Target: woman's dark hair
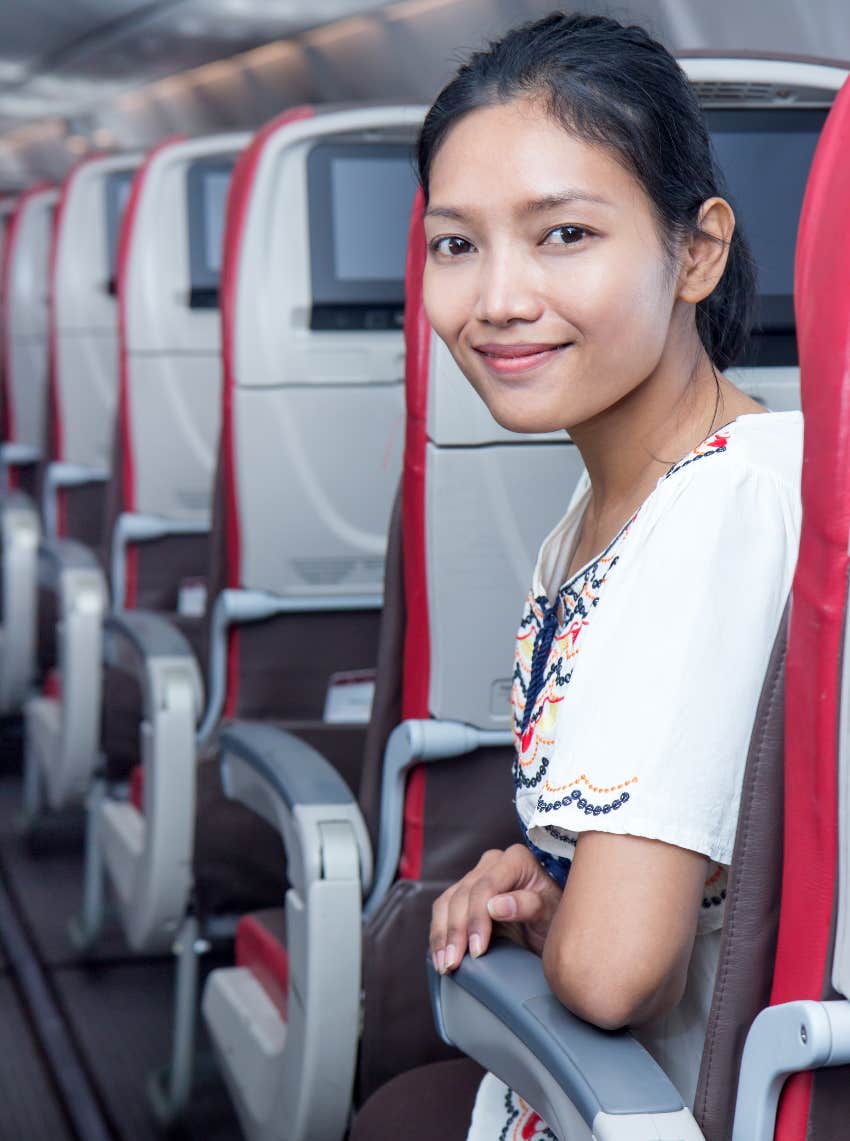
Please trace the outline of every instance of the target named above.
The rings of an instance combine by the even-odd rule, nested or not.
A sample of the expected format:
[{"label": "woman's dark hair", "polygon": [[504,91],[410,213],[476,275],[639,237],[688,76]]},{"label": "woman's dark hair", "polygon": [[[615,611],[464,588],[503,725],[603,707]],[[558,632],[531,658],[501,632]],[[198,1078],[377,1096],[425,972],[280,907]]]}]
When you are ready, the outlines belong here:
[{"label": "woman's dark hair", "polygon": [[[640,183],[654,206],[665,246],[672,259],[681,239],[698,231],[699,207],[710,197],[723,194],[723,186],[702,112],[692,87],[674,58],[642,29],[599,16],[554,14],[511,31],[503,39],[472,55],[437,98],[426,117],[418,143],[419,177],[427,200],[432,161],[451,127],[470,111],[520,98],[542,98],[555,119],[577,138],[608,148]],[[696,306],[696,323],[699,337],[712,363],[722,371],[739,355],[749,335],[755,298],[755,270],[751,253],[738,226],[731,240],[725,273],[712,294]]]}]

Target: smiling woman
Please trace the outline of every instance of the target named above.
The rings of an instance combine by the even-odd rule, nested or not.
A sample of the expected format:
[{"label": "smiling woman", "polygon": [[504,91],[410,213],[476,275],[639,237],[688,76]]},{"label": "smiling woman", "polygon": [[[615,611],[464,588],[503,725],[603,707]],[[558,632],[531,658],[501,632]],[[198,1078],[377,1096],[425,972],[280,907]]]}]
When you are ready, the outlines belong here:
[{"label": "smiling woman", "polygon": [[[556,15],[513,32],[465,65],[429,111],[418,147],[428,249],[422,294],[428,318],[495,419],[514,432],[568,430],[588,469],[562,519],[542,545],[519,631],[514,669],[515,795],[523,843],[484,854],[475,868],[436,900],[429,943],[436,970],[453,971],[465,953],[484,954],[498,922],[541,955],[550,986],[571,1011],[604,1028],[633,1026],[690,1103],[693,1098],[714,978],[743,770],[759,692],[792,578],[799,536],[800,414],[768,414],[722,374],[746,343],[755,280],[749,253],[721,186],[696,98],[674,59],[642,31],[604,18]],[[545,1124],[489,1075],[476,1096],[469,1141],[552,1137]],[[365,1114],[354,1141],[369,1137]]]}]

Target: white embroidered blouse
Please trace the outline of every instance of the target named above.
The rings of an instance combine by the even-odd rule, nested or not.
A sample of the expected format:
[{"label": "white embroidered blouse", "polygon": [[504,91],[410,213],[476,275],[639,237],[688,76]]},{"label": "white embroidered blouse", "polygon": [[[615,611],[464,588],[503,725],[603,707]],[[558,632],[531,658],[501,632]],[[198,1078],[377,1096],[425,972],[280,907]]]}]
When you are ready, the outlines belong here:
[{"label": "white embroidered blouse", "polygon": [[[688,1104],[693,1102],[713,984],[744,768],[761,686],[794,571],[800,532],[801,413],[746,414],[726,426],[672,467],[605,551],[559,586],[591,490],[586,476],[579,484],[566,514],[542,545],[517,638],[512,696],[517,754],[514,767],[517,812],[530,847],[553,878],[564,884],[576,843],[583,831],[601,831],[652,838],[705,854],[710,862],[684,999],[670,1015],[642,1028],[638,1036],[667,1072]],[[552,1138],[544,1122],[490,1074],[479,1091],[468,1141]]]}]

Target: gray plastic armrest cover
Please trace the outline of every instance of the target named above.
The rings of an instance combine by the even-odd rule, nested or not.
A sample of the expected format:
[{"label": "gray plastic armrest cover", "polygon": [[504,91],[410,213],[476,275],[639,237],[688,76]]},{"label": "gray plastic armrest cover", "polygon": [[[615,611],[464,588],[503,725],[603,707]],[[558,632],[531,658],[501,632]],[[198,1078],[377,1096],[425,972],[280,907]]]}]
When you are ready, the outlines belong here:
[{"label": "gray plastic armrest cover", "polygon": [[[183,633],[164,617],[156,613],[134,610],[115,613],[107,617],[104,622],[104,630],[108,640],[107,658],[112,661],[118,658],[131,668],[136,664],[132,658],[141,659],[159,657],[184,657],[194,660],[194,653]],[[128,648],[133,652],[127,655]]]},{"label": "gray plastic armrest cover", "polygon": [[93,551],[82,543],[68,539],[43,541],[40,552],[42,557],[48,561],[56,574],[64,570],[101,569],[101,564]]},{"label": "gray plastic armrest cover", "polygon": [[542,960],[531,952],[510,943],[497,941],[484,956],[474,961],[467,956],[453,975],[440,976],[428,960],[429,981],[436,1026],[444,1040],[470,1053],[464,1040],[462,1019],[451,1041],[445,1031],[447,1007],[461,990],[503,1022],[505,1067],[497,1076],[524,1097],[529,1075],[529,1053],[551,1075],[590,1127],[599,1112],[611,1114],[671,1113],[683,1107],[681,1096],[658,1065],[627,1031],[604,1031],[572,1015],[552,994],[543,974]]},{"label": "gray plastic armrest cover", "polygon": [[351,791],[338,773],[317,750],[292,734],[278,727],[261,723],[235,721],[222,730],[220,738],[222,756],[233,752],[254,769],[265,781],[286,806],[291,814],[297,806],[320,805],[355,805],[356,801]]}]

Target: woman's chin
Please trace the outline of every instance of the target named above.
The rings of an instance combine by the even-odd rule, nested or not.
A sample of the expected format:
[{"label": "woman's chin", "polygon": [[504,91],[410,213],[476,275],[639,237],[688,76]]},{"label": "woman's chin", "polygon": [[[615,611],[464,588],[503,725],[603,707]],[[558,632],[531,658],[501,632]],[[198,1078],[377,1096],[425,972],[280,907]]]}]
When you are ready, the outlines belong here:
[{"label": "woman's chin", "polygon": [[490,407],[490,411],[493,418],[502,428],[514,433],[528,435],[539,435],[556,433],[565,431],[564,425],[555,416],[531,409],[507,409]]}]

